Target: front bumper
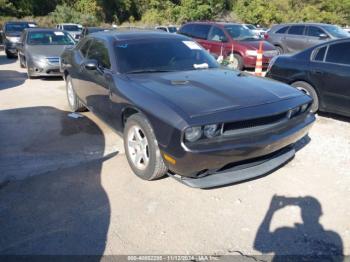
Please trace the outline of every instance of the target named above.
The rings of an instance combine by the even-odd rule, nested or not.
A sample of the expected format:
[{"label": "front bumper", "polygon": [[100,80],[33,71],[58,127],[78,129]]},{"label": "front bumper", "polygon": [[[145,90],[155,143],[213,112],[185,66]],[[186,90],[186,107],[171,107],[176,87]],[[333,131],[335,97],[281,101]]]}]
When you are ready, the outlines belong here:
[{"label": "front bumper", "polygon": [[[248,164],[257,161],[257,159],[270,155],[275,158],[274,154],[280,150],[293,146],[298,141],[307,135],[315,119],[314,114],[308,114],[307,116],[303,115],[291,121],[287,124],[280,127],[274,127],[273,129],[253,134],[242,134],[238,137],[232,137],[223,139],[214,145],[208,144],[199,145],[195,148],[188,149],[183,149],[181,154],[172,154],[168,152],[177,162],[173,165],[168,162],[168,166],[172,174],[177,174],[187,181],[190,181],[189,185],[195,186],[197,179],[203,179],[202,176],[207,177],[215,175],[215,184],[212,180],[204,184],[210,183],[210,187],[223,185],[229,182],[232,183],[247,179],[246,177],[250,178],[263,175],[260,171],[266,171],[268,168],[264,166],[252,175],[248,175],[240,176],[233,173],[231,178],[227,180],[227,173],[230,168],[236,164],[243,163]],[[273,164],[265,165],[272,167],[270,171],[283,163],[284,156],[278,160],[273,160]],[[223,180],[219,176],[223,171],[226,174]],[[189,177],[193,180],[188,180]],[[206,181],[210,178],[205,178]]]},{"label": "front bumper", "polygon": [[259,177],[264,175],[276,169],[290,160],[294,157],[295,153],[295,149],[291,147],[288,147],[275,153],[267,156],[265,158],[253,161],[248,164],[240,164],[233,167],[220,172],[215,173],[210,175],[199,178],[194,178],[182,177],[175,175],[169,174],[174,178],[180,182],[188,186],[195,188],[211,188],[235,183]]},{"label": "front bumper", "polygon": [[5,44],[5,48],[6,52],[11,53],[11,54],[15,55],[17,54],[17,50],[16,43],[12,42],[10,42],[6,41]]},{"label": "front bumper", "polygon": [[31,75],[34,76],[62,76],[62,72],[60,70],[60,64],[54,65],[46,63],[41,63],[29,62],[28,65],[28,69]]}]

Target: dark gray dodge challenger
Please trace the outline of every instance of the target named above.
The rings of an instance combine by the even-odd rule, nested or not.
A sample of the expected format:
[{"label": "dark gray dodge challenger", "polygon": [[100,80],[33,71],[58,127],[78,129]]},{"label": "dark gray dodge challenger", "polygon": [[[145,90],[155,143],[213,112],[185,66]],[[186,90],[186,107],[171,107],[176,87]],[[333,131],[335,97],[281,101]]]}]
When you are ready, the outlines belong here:
[{"label": "dark gray dodge challenger", "polygon": [[310,128],[315,119],[314,115],[310,113],[311,98],[303,93],[285,84],[250,76],[244,73],[221,68],[212,56],[195,42],[187,37],[159,32],[101,32],[90,35],[80,41],[77,46],[65,50],[61,57],[61,68],[66,81],[68,102],[73,111],[90,110],[123,136],[126,155],[129,163],[135,174],[144,180],[154,180],[166,174],[191,187],[209,188],[230,184],[264,175],[279,167],[293,157],[295,153],[294,144],[308,134]]}]

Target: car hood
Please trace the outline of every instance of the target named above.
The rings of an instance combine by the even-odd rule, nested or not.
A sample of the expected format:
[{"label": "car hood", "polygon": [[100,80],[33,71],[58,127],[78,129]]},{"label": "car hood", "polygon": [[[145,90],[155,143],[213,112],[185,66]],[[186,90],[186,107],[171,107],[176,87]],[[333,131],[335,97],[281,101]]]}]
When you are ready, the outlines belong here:
[{"label": "car hood", "polygon": [[45,57],[60,57],[66,47],[70,47],[72,45],[28,45],[26,50],[32,57],[36,56]]},{"label": "car hood", "polygon": [[[248,40],[246,41],[244,40],[240,42],[243,43],[247,46],[248,49],[258,50],[259,48],[259,42],[260,44],[261,40]],[[266,41],[263,41],[263,51],[265,51],[276,50],[276,49],[273,45]]]},{"label": "car hood", "polygon": [[135,84],[148,89],[179,108],[187,115],[191,118],[228,110],[259,106],[265,104],[277,102],[286,99],[303,95],[302,93],[287,85],[275,81],[249,76],[247,74],[229,70],[217,69],[165,73],[154,73],[133,75],[129,75],[129,79]]}]

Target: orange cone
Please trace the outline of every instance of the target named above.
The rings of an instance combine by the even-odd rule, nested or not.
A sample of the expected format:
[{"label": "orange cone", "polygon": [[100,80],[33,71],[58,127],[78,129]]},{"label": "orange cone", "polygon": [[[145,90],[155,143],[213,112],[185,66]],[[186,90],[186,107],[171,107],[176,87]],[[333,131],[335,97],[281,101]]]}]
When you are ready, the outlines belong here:
[{"label": "orange cone", "polygon": [[262,76],[262,71],[263,55],[263,43],[261,40],[259,44],[259,49],[257,53],[256,64],[255,71],[255,75],[258,76]]}]

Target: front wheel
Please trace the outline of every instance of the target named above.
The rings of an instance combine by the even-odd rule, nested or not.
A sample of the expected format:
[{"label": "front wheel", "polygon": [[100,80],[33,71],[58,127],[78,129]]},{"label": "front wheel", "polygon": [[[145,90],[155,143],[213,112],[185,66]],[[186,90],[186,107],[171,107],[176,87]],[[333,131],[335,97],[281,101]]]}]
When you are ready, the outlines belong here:
[{"label": "front wheel", "polygon": [[319,109],[319,100],[318,95],[315,89],[309,84],[303,81],[298,81],[294,83],[293,82],[292,86],[308,95],[313,99],[313,103],[311,107],[311,111],[312,113],[316,113]]},{"label": "front wheel", "polygon": [[73,87],[72,78],[68,75],[66,78],[66,90],[68,103],[70,108],[72,112],[77,112],[82,111],[86,108],[85,107],[81,102],[79,98],[76,94]]},{"label": "front wheel", "polygon": [[167,168],[161,155],[155,135],[151,126],[147,119],[142,114],[138,113],[129,117],[127,120],[124,131],[124,147],[128,162],[131,168],[136,175],[142,179],[147,180],[154,180],[165,175],[167,171]]},{"label": "front wheel", "polygon": [[229,67],[234,69],[236,70],[240,70],[241,72],[244,68],[244,64],[243,59],[239,54],[233,54],[233,57],[232,54],[230,54],[229,57]]}]

